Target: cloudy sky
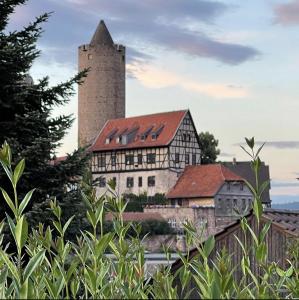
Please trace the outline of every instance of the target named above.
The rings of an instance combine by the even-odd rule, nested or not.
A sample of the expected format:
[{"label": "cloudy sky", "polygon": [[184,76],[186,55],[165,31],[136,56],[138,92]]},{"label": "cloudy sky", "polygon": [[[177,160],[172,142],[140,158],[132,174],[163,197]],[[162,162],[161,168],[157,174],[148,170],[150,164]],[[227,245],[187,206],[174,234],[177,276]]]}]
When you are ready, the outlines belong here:
[{"label": "cloudy sky", "polygon": [[[299,158],[299,103],[298,99],[299,85],[299,0],[253,0],[249,1],[229,0],[221,1],[183,0],[29,0],[25,6],[19,7],[11,19],[9,30],[13,30],[25,25],[43,12],[54,12],[44,28],[45,32],[38,45],[43,54],[35,63],[31,72],[34,80],[49,74],[52,84],[68,79],[77,71],[77,46],[89,42],[100,19],[104,19],[115,42],[124,44],[127,48],[127,60],[126,107],[128,116],[189,108],[193,116],[198,131],[211,131],[219,141],[222,160],[230,160],[235,157],[239,160],[249,159],[239,147],[245,137],[254,136],[258,142],[267,142],[260,157],[269,165],[272,181],[271,197],[276,202],[294,201],[299,199]],[[77,145],[77,123],[75,123],[65,140],[63,147],[59,150],[59,154],[73,151]],[[55,114],[72,112],[77,116],[77,97],[70,104]]]}]

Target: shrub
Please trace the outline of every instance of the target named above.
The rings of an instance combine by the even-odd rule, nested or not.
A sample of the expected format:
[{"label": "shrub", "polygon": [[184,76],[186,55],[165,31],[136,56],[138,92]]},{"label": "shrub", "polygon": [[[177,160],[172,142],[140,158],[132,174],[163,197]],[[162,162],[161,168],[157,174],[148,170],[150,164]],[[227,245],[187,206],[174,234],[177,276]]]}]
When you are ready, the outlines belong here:
[{"label": "shrub", "polygon": [[[52,225],[45,226],[41,224],[36,228],[30,230],[24,211],[29,202],[34,190],[29,191],[21,201],[18,196],[17,186],[25,167],[25,163],[22,159],[13,170],[11,163],[11,150],[5,143],[0,151],[0,161],[11,183],[13,192],[12,198],[5,190],[1,189],[2,194],[13,214],[13,219],[8,215],[0,224],[0,234],[7,223],[12,236],[15,251],[11,251],[3,243],[3,234],[0,239],[0,298],[36,298],[40,299],[51,298],[93,298],[146,299],[150,298],[167,299],[183,298],[188,299],[191,295],[197,298],[265,298],[278,299],[283,297],[290,298],[299,298],[299,289],[298,250],[290,248],[293,258],[286,269],[282,269],[274,262],[268,261],[265,239],[269,225],[262,226],[260,232],[257,236],[246,222],[246,218],[241,221],[244,234],[251,235],[253,241],[252,245],[246,245],[239,241],[243,250],[242,263],[242,278],[237,281],[234,276],[235,268],[232,264],[230,254],[223,250],[219,252],[213,262],[208,259],[215,246],[215,239],[211,236],[202,245],[200,236],[190,224],[185,224],[185,237],[188,250],[195,244],[198,254],[194,256],[188,251],[186,255],[178,252],[183,266],[174,272],[170,266],[157,270],[151,278],[147,278],[145,267],[144,249],[141,242],[140,227],[123,221],[122,215],[126,208],[125,202],[115,196],[96,197],[95,190],[89,189],[82,195],[87,207],[87,218],[91,229],[82,231],[76,242],[70,242],[64,237],[74,217],[62,223],[62,210],[55,199],[50,201],[50,209],[54,216]],[[260,198],[264,185],[258,186],[257,190],[253,190],[255,197],[253,208],[259,227],[262,210]],[[113,231],[106,232],[104,220],[105,213],[112,210],[118,216],[113,222]],[[253,167],[256,175],[259,169],[260,162],[257,154],[253,152],[254,140],[246,140],[252,151]],[[250,260],[252,254],[256,256],[261,271],[259,275],[254,274]],[[171,253],[165,249],[168,261]],[[115,194],[113,189],[109,187],[111,195]],[[127,234],[133,229],[134,235]],[[114,256],[105,255],[110,251]]]},{"label": "shrub", "polygon": [[132,193],[129,194],[125,194],[124,197],[126,201],[128,201],[125,212],[126,211],[135,212],[141,212],[143,211],[143,207],[147,205],[165,205],[166,203],[166,199],[164,194],[158,193],[157,193],[153,196],[149,196],[145,193],[138,195],[136,195]]},{"label": "shrub", "polygon": [[[166,221],[152,220],[144,220],[146,221],[138,222],[124,222],[125,226],[128,223],[132,225],[127,232],[127,236],[135,236],[136,238],[136,233],[135,229],[139,227],[140,227],[139,236],[141,238],[147,235],[161,235],[174,234],[173,230]],[[114,231],[114,226],[113,221],[105,221],[104,224],[103,229],[105,233]]]}]

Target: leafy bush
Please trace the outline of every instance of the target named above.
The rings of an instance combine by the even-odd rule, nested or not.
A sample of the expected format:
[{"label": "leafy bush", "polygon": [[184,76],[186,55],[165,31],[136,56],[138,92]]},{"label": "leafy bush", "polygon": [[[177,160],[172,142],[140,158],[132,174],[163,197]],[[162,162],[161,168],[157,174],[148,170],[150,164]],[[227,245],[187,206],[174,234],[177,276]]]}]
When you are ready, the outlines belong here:
[{"label": "leafy bush", "polygon": [[147,205],[163,205],[167,204],[165,195],[160,193],[157,193],[153,196],[149,196],[145,193],[138,195],[136,195],[132,193],[129,194],[125,194],[124,197],[126,201],[128,201],[125,212],[126,211],[137,212],[143,212],[143,207]]},{"label": "leafy bush", "polygon": [[[178,252],[183,266],[175,271],[170,266],[157,270],[151,279],[146,277],[144,251],[140,236],[140,227],[123,221],[122,215],[126,208],[125,202],[115,196],[96,197],[95,189],[88,189],[82,194],[87,207],[87,218],[91,229],[82,231],[76,242],[70,242],[64,237],[74,217],[62,224],[62,210],[55,200],[50,201],[50,207],[54,216],[52,225],[45,226],[41,224],[30,231],[24,211],[30,200],[34,190],[29,191],[21,201],[18,196],[17,186],[25,167],[25,163],[22,159],[13,170],[11,166],[11,150],[5,143],[0,151],[0,161],[11,183],[13,192],[12,197],[2,188],[2,195],[13,213],[13,219],[9,215],[0,224],[0,234],[7,223],[13,237],[15,250],[11,252],[3,242],[3,234],[0,239],[0,298],[36,298],[40,299],[51,298],[77,298],[158,299],[172,299],[183,298],[188,299],[191,295],[197,298],[252,298],[299,298],[299,289],[298,248],[289,248],[292,255],[285,270],[273,262],[268,261],[265,238],[270,225],[261,226],[260,220],[262,212],[260,196],[266,184],[257,185],[257,190],[253,190],[255,197],[253,208],[255,217],[261,229],[257,235],[243,218],[241,223],[244,235],[251,235],[253,242],[250,246],[238,240],[243,250],[242,264],[242,279],[236,280],[234,276],[236,267],[232,265],[230,254],[223,250],[218,253],[215,260],[211,262],[209,257],[214,248],[215,242],[214,237],[209,237],[203,245],[200,236],[190,224],[185,224],[185,237],[188,250],[195,246],[199,254],[193,255],[188,251],[186,255]],[[107,211],[112,211],[118,216],[113,222],[113,232],[105,232],[104,218]],[[260,161],[257,154],[253,152],[254,140],[247,140],[253,160],[252,165],[256,174],[259,169]],[[261,271],[258,275],[252,271],[251,256],[255,255]],[[136,233],[131,236],[127,235],[130,230]],[[171,254],[165,249],[168,260]],[[110,251],[114,256],[105,255]],[[114,194],[113,188],[109,193]]]},{"label": "leafy bush", "polygon": [[[140,229],[139,233],[139,237],[143,237],[146,235],[161,235],[174,234],[173,230],[166,221],[152,220],[145,220],[147,221],[137,222],[130,222],[131,226],[132,225],[127,232],[128,237],[129,236],[136,236],[136,233],[135,229],[139,227]],[[114,225],[112,221],[105,221],[104,224],[103,228],[105,233],[108,232],[113,232],[114,230]],[[128,222],[124,222],[125,226]]]}]

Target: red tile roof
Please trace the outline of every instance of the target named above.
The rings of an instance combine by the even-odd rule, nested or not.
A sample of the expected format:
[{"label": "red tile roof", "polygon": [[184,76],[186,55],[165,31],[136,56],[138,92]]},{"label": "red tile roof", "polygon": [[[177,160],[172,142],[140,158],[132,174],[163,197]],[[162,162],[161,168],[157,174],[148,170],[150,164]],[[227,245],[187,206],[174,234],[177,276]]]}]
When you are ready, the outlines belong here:
[{"label": "red tile roof", "polygon": [[230,181],[243,181],[242,177],[238,176],[227,168],[220,164],[210,164],[204,165],[190,166],[186,167],[183,173],[175,185],[168,193],[166,196],[168,198],[186,198],[209,197],[213,197],[218,191],[225,182]]},{"label": "red tile roof", "polygon": [[62,162],[66,160],[67,158],[67,156],[60,156],[62,157],[57,157],[54,159],[50,161],[50,165],[57,165]]},{"label": "red tile roof", "polygon": [[[143,212],[124,212],[122,216],[124,221],[137,221],[154,220],[158,220],[162,221],[165,220],[159,213]],[[109,212],[108,212],[105,217],[105,220],[107,221],[111,221],[115,218],[114,217],[113,213]]]},{"label": "red tile roof", "polygon": [[[181,111],[167,112],[141,116],[117,119],[108,120],[99,134],[94,143],[91,147],[90,151],[101,151],[117,149],[138,148],[161,146],[166,146],[172,141],[178,128],[188,111],[186,109]],[[119,134],[129,133],[133,139],[126,144],[118,143],[116,141]],[[143,142],[141,138],[142,134],[146,133],[148,131],[150,132]],[[152,139],[151,133],[158,132],[159,133],[156,139]],[[106,143],[107,137],[111,138],[110,142]]]}]

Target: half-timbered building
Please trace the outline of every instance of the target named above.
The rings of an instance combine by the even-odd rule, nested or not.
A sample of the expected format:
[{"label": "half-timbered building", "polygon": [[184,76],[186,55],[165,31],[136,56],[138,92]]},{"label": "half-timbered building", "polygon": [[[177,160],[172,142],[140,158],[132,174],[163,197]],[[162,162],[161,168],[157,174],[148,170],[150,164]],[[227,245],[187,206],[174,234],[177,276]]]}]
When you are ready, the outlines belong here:
[{"label": "half-timbered building", "polygon": [[200,164],[200,149],[196,129],[189,110],[183,110],[126,118],[108,120],[100,132],[94,143],[91,147],[92,155],[92,171],[94,179],[98,179],[98,190],[100,194],[106,191],[106,185],[109,180],[114,180],[116,184],[116,192],[119,194],[130,193],[138,194],[146,192],[150,197],[157,193],[166,193],[176,182],[179,176],[186,166]]}]

